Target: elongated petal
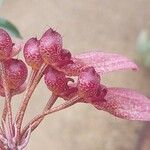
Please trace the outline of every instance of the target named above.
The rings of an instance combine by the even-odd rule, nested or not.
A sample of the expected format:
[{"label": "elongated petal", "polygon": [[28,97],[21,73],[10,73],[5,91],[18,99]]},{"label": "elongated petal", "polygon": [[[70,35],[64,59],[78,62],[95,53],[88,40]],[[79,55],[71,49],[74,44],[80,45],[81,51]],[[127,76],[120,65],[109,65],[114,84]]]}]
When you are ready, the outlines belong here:
[{"label": "elongated petal", "polygon": [[97,72],[101,74],[106,73],[113,71],[119,70],[123,70],[127,69],[132,70],[137,70],[138,68],[136,64],[129,59],[125,57],[118,54],[107,53],[101,52],[88,52],[90,53],[86,53],[75,56],[75,58],[80,59],[85,65],[89,66],[93,66]]},{"label": "elongated petal", "polygon": [[131,60],[125,57],[118,54],[107,53],[101,52],[88,52],[90,53],[86,53],[78,55],[72,58],[73,63],[68,64],[62,67],[57,69],[59,70],[70,76],[78,76],[81,70],[86,67],[89,66],[93,66],[98,73],[101,74],[102,74],[114,71],[121,70],[131,70],[135,71],[139,69],[138,68],[136,64]]},{"label": "elongated petal", "polygon": [[128,89],[122,88],[108,88],[108,92],[105,98],[106,102],[100,102],[96,104],[96,102],[94,105],[97,109],[106,111],[120,118],[124,119],[133,120],[137,120],[150,121],[150,99],[134,91]]}]

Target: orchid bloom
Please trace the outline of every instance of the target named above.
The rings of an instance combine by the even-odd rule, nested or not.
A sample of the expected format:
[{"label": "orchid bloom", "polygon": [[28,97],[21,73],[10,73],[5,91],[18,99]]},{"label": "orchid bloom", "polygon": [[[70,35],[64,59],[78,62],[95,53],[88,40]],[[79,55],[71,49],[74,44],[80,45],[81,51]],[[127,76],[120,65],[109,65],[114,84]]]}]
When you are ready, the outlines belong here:
[{"label": "orchid bloom", "polygon": [[[93,106],[99,110],[102,110],[110,113],[117,117],[124,119],[133,120],[137,120],[150,121],[150,99],[135,91],[128,89],[125,88],[109,87],[101,85],[100,81],[100,77],[101,77],[106,73],[112,72],[113,71],[124,70],[129,69],[127,70],[137,71],[138,67],[134,62],[127,58],[118,54],[114,54],[101,52],[88,52],[90,53],[86,53],[75,56],[71,59],[74,61],[73,63],[63,67],[62,71],[69,75],[79,75],[79,76],[85,72],[82,78],[79,80],[85,80],[88,82],[92,77],[92,76],[89,70],[91,70],[90,68],[86,70],[86,71],[82,68],[93,67],[92,71],[96,72],[92,74],[94,79],[95,78],[99,75],[99,79],[93,81],[95,82],[87,87],[83,88],[83,91],[88,91],[89,94],[91,90],[91,95],[93,95],[93,97],[91,96],[92,101],[90,102]],[[94,92],[97,92],[97,94],[101,94],[102,90],[104,91],[103,96],[97,98],[94,96]],[[95,88],[97,85],[94,86],[93,84],[100,84],[99,85],[100,88],[96,90]],[[87,100],[85,96],[85,101],[89,102],[88,99]],[[97,73],[96,77],[93,76]]]},{"label": "orchid bloom", "polygon": [[[138,69],[137,65],[129,59],[121,55],[101,52],[91,52],[73,56],[70,51],[63,47],[63,43],[61,34],[51,28],[42,35],[40,39],[35,38],[31,38],[23,45],[22,43],[18,44],[14,44],[8,33],[2,29],[0,29],[0,96],[5,97],[0,129],[0,149],[5,149],[22,150],[26,149],[31,134],[42,121],[45,116],[67,108],[77,103],[92,104],[96,109],[108,112],[115,116],[123,119],[134,120],[150,121],[150,99],[132,90],[122,88],[108,87],[102,83],[101,79],[105,73],[120,70],[129,69],[127,70],[137,71]],[[32,95],[43,76],[45,83],[50,91],[50,97],[42,111],[40,112],[23,127],[23,121],[26,111],[28,105]],[[23,99],[16,115],[14,116],[11,102],[14,96],[26,91],[25,92]],[[14,58],[22,49],[23,47],[24,60]],[[59,106],[53,106],[59,97],[63,98],[64,100]],[[27,77],[29,71],[27,65],[32,68],[28,79]]]}]

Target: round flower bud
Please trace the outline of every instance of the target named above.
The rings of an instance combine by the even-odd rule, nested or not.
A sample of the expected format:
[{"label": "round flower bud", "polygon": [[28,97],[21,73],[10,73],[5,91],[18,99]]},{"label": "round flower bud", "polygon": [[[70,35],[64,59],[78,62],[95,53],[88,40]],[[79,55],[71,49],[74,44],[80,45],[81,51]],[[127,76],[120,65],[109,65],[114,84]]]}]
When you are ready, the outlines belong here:
[{"label": "round flower bud", "polygon": [[48,64],[52,65],[53,64],[57,63],[59,59],[59,54],[62,48],[62,38],[60,34],[52,29],[51,27],[50,29],[49,29],[45,32],[40,40],[39,49],[40,47],[40,52],[45,63]]},{"label": "round flower bud", "polygon": [[46,70],[44,80],[45,78],[45,82],[49,90],[56,94],[57,95],[62,95],[60,94],[66,90],[67,87],[68,89],[67,84],[68,80],[65,76],[65,74],[54,69],[50,67],[49,66]]},{"label": "round flower bud", "polygon": [[28,65],[32,67],[32,69],[33,69],[35,70],[40,68],[43,63],[43,60],[39,50],[39,40],[38,42],[37,38],[33,38],[29,39],[26,43],[24,47],[24,52],[23,50],[24,54],[25,60]]},{"label": "round flower bud", "polygon": [[6,60],[7,59],[11,56],[12,52],[12,49],[13,45],[12,41],[10,37],[6,31],[2,29],[0,29],[0,61]]},{"label": "round flower bud", "polygon": [[8,85],[10,89],[16,89],[16,88],[21,86],[25,81],[27,77],[27,72],[28,74],[27,68],[25,64],[22,60],[16,59],[10,59],[4,62],[4,63],[6,75],[6,80],[7,78]]}]

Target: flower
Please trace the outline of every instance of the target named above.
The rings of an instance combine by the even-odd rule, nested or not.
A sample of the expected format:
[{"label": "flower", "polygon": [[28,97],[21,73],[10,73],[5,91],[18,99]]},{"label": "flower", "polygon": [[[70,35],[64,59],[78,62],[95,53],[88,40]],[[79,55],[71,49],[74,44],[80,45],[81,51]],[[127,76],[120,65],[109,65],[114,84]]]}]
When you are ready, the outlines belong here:
[{"label": "flower", "polygon": [[64,100],[68,100],[75,96],[77,93],[77,87],[72,84],[68,84],[69,81],[74,82],[74,80],[70,78],[66,77],[64,73],[57,70],[49,66],[45,69],[45,75],[44,77],[45,83],[50,91],[52,91],[55,95],[59,95],[58,96],[63,98]]},{"label": "flower", "polygon": [[[150,120],[150,99],[140,94],[135,91],[123,88],[110,88],[106,86],[101,83],[101,79],[104,74],[114,71],[123,70],[128,70],[137,71],[138,67],[133,61],[125,57],[118,54],[114,54],[101,52],[91,52],[78,55],[74,56],[67,50],[63,48],[61,35],[57,32],[50,28],[50,29],[45,32],[48,34],[44,34],[41,39],[40,48],[42,57],[46,56],[46,60],[45,63],[49,62],[48,63],[51,68],[49,72],[46,73],[45,80],[48,87],[51,91],[66,100],[69,100],[78,95],[80,102],[89,103],[99,110],[103,110],[108,112],[118,117],[123,119],[136,120],[146,120],[144,121]],[[68,77],[75,83],[69,83]],[[46,50],[50,51],[50,55],[47,55]],[[75,76],[77,77],[77,81],[73,78],[71,78]],[[55,80],[51,79],[52,74]],[[59,83],[58,77],[61,79]],[[52,58],[54,60],[51,62]]]},{"label": "flower", "polygon": [[[24,149],[28,144],[31,132],[39,125],[46,115],[65,109],[77,103],[92,104],[96,109],[108,112],[117,117],[124,119],[150,121],[150,99],[135,91],[124,88],[108,87],[102,84],[102,78],[104,74],[114,71],[129,69],[127,70],[137,71],[138,69],[137,65],[129,59],[118,54],[105,53],[101,52],[91,52],[74,56],[72,55],[70,51],[63,47],[62,35],[50,28],[44,33],[40,39],[34,38],[30,38],[25,44],[14,44],[6,31],[0,29],[0,70],[1,68],[0,77],[0,95],[6,98],[2,114],[2,124],[0,128],[0,149]],[[44,108],[41,113],[37,114],[23,129],[22,127],[23,119],[30,99],[35,89],[43,76],[47,87],[52,93]],[[19,94],[25,91],[26,88],[26,92],[16,115],[14,120],[13,115],[12,106],[11,102],[12,96]],[[19,53],[23,46],[24,48],[24,55],[27,65],[31,67],[32,69],[30,73],[29,80],[27,77],[28,73],[28,69],[25,63],[20,59],[12,58]],[[59,106],[53,106],[59,96],[65,100]],[[26,78],[28,81],[26,85]]]},{"label": "flower", "polygon": [[[61,68],[63,72],[64,72],[68,75],[79,76],[78,83],[78,95],[84,99],[82,102],[90,103],[96,108],[99,110],[102,110],[110,113],[117,117],[124,119],[133,120],[137,120],[150,121],[150,99],[135,91],[129,89],[112,87],[110,88],[101,84],[100,81],[100,77],[101,77],[106,73],[119,70],[124,70],[129,69],[127,70],[137,71],[138,69],[137,65],[129,59],[125,57],[118,54],[114,54],[101,52],[88,52],[90,53],[86,53],[78,55],[73,57],[72,60],[74,60],[72,64],[68,64],[63,68]],[[83,83],[85,84],[83,87]],[[99,78],[98,76],[99,73]]]}]

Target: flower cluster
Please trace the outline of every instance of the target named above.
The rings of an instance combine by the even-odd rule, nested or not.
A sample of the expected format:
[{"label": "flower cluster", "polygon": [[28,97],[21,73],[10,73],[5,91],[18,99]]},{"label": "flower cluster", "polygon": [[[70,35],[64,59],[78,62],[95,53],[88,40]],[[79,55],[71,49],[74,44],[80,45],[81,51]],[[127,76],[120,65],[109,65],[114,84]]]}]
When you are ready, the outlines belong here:
[{"label": "flower cluster", "polygon": [[[24,44],[19,46],[13,43],[7,32],[0,28],[0,65],[1,69],[0,80],[0,95],[6,98],[2,117],[2,124],[0,132],[0,149],[24,149],[28,142],[31,133],[40,123],[46,115],[62,110],[76,103],[90,104],[99,110],[103,110],[123,119],[150,121],[150,100],[146,97],[140,94],[135,91],[124,88],[108,87],[101,83],[101,79],[105,73],[120,70],[124,70],[126,69],[135,71],[139,69],[136,64],[129,59],[118,54],[105,53],[101,52],[91,52],[73,56],[70,51],[63,47],[63,43],[62,36],[56,31],[50,28],[39,39],[35,38],[31,38]],[[30,99],[39,82],[44,77],[45,83],[52,94],[45,107],[42,112],[41,112],[36,116],[24,127],[22,127],[22,122]],[[26,91],[18,111],[14,120],[13,113],[11,106],[11,100],[14,95],[22,93],[22,92]],[[14,58],[20,51],[23,46],[23,52],[26,64],[25,63],[20,59]],[[54,104],[59,97],[63,98],[65,100],[61,105],[54,107]],[[31,67],[31,71],[27,84],[26,81],[28,72],[27,65]]]}]

